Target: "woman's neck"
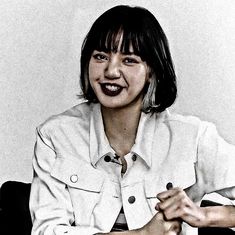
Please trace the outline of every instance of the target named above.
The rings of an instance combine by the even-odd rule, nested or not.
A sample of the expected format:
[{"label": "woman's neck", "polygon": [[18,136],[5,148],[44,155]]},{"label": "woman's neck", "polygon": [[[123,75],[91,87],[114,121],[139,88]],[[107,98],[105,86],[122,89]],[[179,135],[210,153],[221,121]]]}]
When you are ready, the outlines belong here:
[{"label": "woman's neck", "polygon": [[123,156],[130,152],[131,149],[135,142],[138,126],[141,114],[141,107],[135,106],[131,107],[127,107],[124,109],[111,109],[103,107],[101,108],[103,117],[105,132],[111,146],[119,156]]}]

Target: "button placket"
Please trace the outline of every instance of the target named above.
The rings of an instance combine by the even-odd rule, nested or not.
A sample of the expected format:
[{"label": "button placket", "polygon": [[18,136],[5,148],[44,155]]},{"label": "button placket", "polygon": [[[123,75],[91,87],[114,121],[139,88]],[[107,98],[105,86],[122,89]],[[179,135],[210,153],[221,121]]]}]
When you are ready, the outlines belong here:
[{"label": "button placket", "polygon": [[148,203],[146,199],[143,185],[142,181],[140,182],[123,182],[121,190],[122,190],[123,208],[125,213],[126,219],[130,228],[134,228],[136,225],[136,223],[143,225],[149,221],[152,217],[153,215],[151,211],[150,210]]}]

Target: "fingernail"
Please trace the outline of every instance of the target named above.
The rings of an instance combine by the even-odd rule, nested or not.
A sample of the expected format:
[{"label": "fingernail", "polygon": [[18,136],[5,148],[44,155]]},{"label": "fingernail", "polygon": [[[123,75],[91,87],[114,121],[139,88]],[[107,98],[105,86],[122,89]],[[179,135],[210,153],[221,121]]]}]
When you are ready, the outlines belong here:
[{"label": "fingernail", "polygon": [[158,202],[155,207],[155,210],[159,211],[160,208],[159,207]]}]

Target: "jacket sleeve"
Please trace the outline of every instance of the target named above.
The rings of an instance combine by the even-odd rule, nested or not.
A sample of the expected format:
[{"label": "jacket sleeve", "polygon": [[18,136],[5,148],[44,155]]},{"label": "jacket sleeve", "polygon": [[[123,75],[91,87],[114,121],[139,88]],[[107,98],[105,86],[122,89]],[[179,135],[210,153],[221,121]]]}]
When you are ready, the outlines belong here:
[{"label": "jacket sleeve", "polygon": [[218,133],[215,126],[210,123],[203,123],[205,124],[201,135],[199,139],[198,148],[198,169],[197,176],[203,186],[201,187],[205,187],[205,193],[217,192],[226,197],[232,200],[235,200],[235,146],[225,141]]},{"label": "jacket sleeve", "polygon": [[34,151],[33,164],[34,175],[31,188],[30,201],[30,210],[33,224],[32,235],[37,235],[41,234],[46,235],[60,235],[64,234],[69,235],[91,235],[100,232],[98,228],[86,226],[70,226],[74,221],[73,208],[68,190],[67,189],[66,184],[52,177],[50,174],[51,169],[55,161],[56,153],[49,136],[41,132],[39,128],[37,128],[37,138]]}]

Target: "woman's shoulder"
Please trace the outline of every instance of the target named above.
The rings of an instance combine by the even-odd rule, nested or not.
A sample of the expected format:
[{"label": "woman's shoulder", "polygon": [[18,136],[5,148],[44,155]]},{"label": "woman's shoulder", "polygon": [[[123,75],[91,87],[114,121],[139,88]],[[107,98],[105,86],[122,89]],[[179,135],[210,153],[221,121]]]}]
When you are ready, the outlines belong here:
[{"label": "woman's shoulder", "polygon": [[198,141],[206,136],[208,136],[213,137],[213,138],[218,136],[218,134],[216,126],[211,122],[203,120],[204,119],[199,116],[186,114],[181,114],[173,112],[168,111],[164,119],[162,127],[167,130],[174,136],[180,140],[184,140],[186,142],[191,140],[194,142],[195,140]]},{"label": "woman's shoulder", "polygon": [[60,129],[64,127],[67,127],[76,123],[76,125],[83,125],[83,126],[89,123],[89,118],[91,114],[93,104],[89,104],[89,103],[84,101],[68,109],[61,113],[53,115],[48,118],[42,123],[37,127],[37,129],[43,132],[54,131],[59,128]]},{"label": "woman's shoulder", "polygon": [[195,129],[199,131],[201,130],[202,131],[210,127],[215,125],[213,123],[202,119],[198,116],[186,114],[181,114],[167,111],[167,116],[166,114],[165,122],[168,122],[170,125],[175,126],[186,128],[191,128]]}]

